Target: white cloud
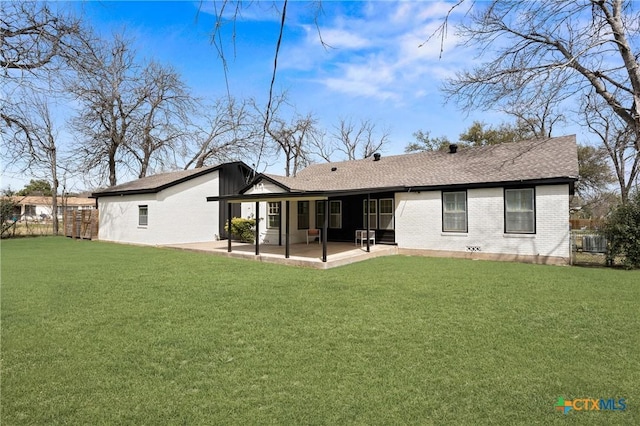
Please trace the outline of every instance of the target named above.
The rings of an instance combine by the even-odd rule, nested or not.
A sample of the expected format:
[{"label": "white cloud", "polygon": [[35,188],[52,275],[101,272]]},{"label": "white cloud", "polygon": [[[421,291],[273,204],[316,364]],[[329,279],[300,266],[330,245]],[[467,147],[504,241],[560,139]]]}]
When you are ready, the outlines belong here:
[{"label": "white cloud", "polygon": [[370,47],[371,45],[371,41],[354,32],[339,28],[328,28],[321,31],[323,41],[332,48],[341,49],[354,49]]},{"label": "white cloud", "polygon": [[443,2],[369,2],[359,10],[335,15],[319,29],[324,41],[335,48],[318,55],[319,40],[314,28],[306,27],[306,36],[292,52],[297,51],[295,64],[287,60],[289,67],[300,69],[303,62],[308,70],[317,69],[317,77],[313,79],[330,90],[347,95],[387,100],[400,100],[415,97],[417,93],[430,92],[443,75],[443,61],[449,63],[448,75],[453,74],[460,52],[454,49],[457,39],[451,34],[444,40],[445,60],[440,59],[441,47],[439,38],[425,43],[429,36],[436,30],[442,19],[451,8],[451,4]]},{"label": "white cloud", "polygon": [[361,63],[357,63],[343,64],[339,69],[338,75],[325,78],[321,82],[323,85],[332,90],[358,97],[362,96],[374,98],[381,100],[400,100],[400,95],[394,89],[394,85],[396,77],[396,72],[393,65],[378,57],[372,57]]}]

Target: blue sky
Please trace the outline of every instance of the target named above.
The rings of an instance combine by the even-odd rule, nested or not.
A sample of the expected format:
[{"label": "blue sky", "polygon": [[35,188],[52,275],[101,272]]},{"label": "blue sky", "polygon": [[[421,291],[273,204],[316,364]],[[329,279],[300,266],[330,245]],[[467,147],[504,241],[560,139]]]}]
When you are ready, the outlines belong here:
[{"label": "blue sky", "polygon": [[[290,100],[300,114],[314,113],[322,127],[328,130],[342,118],[373,121],[378,128],[390,130],[390,141],[382,155],[400,154],[413,139],[412,134],[418,130],[430,131],[432,136],[446,136],[453,140],[475,120],[497,124],[508,119],[498,113],[484,112],[468,116],[457,110],[454,104],[445,105],[440,89],[443,79],[479,60],[469,51],[457,47],[453,27],[449,32],[441,58],[439,39],[420,46],[439,24],[453,3],[434,1],[325,1],[319,14],[311,2],[290,1],[276,80],[276,90],[288,90]],[[175,67],[197,96],[214,99],[225,95],[227,90],[222,64],[211,40],[216,10],[222,4],[208,1],[88,1],[57,4],[75,9],[96,30],[106,36],[124,29],[127,36],[135,39],[134,46],[141,58],[157,60]],[[267,98],[279,25],[279,11],[274,11],[281,3],[254,2],[244,9],[235,24],[235,44],[232,40],[234,25],[227,21],[221,34],[228,65],[228,82],[231,95],[238,98],[252,97],[263,103]],[[2,187],[22,188],[23,184],[3,176]],[[316,14],[321,36],[329,48],[322,47],[314,21]],[[273,173],[283,173],[282,166],[276,163],[267,170]],[[466,10],[462,9],[452,16],[454,20]]]},{"label": "blue sky", "polygon": [[[412,139],[412,133],[420,129],[430,130],[433,136],[446,135],[454,140],[476,117],[465,117],[452,105],[444,106],[439,87],[443,78],[452,74],[472,58],[454,49],[455,37],[450,32],[443,57],[438,58],[440,46],[438,40],[419,48],[452,5],[443,2],[425,1],[401,2],[323,1],[321,13],[317,17],[322,38],[331,48],[322,47],[314,21],[318,10],[309,2],[292,1],[288,5],[286,26],[279,59],[276,90],[288,90],[290,99],[299,113],[313,112],[328,129],[341,118],[370,119],[391,130],[392,138],[386,153],[400,153]],[[140,55],[175,65],[196,94],[205,97],[219,97],[226,93],[222,63],[210,39],[215,23],[215,11],[222,4],[213,2],[123,1],[119,2],[90,2],[82,4],[84,14],[93,26],[106,34],[121,28],[134,38]],[[279,25],[279,14],[271,1],[254,3],[242,10],[240,19],[235,24],[235,43],[232,42],[233,24],[227,21],[222,30],[223,46],[228,64],[229,88],[233,96],[266,100],[268,92]],[[493,114],[485,114],[487,122],[497,121]]]}]

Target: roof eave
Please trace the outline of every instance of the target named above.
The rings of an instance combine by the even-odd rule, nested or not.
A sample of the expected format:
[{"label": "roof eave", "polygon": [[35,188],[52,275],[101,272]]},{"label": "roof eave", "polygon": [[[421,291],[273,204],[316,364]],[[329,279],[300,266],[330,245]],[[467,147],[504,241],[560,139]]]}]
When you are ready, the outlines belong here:
[{"label": "roof eave", "polygon": [[165,184],[150,188],[128,190],[110,191],[99,191],[91,194],[90,198],[95,198],[111,196],[138,195],[143,194],[152,194],[160,192],[163,190],[201,176],[220,170],[223,166],[236,164],[246,168],[248,170],[252,169],[243,162],[239,161],[239,162],[226,163],[210,168],[205,169],[201,171]]},{"label": "roof eave", "polygon": [[578,180],[578,176],[560,176],[557,177],[529,179],[498,181],[487,182],[465,183],[430,185],[418,185],[408,187],[408,191],[422,191],[450,189],[469,189],[484,188],[507,187],[513,187],[539,185],[572,184]]},{"label": "roof eave", "polygon": [[215,201],[242,202],[292,199],[301,198],[325,198],[342,196],[359,195],[369,194],[383,192],[403,192],[408,189],[402,185],[397,187],[387,187],[371,188],[355,189],[316,191],[296,191],[296,190],[278,193],[246,194],[235,194],[220,196],[210,196],[206,198],[208,202]]}]

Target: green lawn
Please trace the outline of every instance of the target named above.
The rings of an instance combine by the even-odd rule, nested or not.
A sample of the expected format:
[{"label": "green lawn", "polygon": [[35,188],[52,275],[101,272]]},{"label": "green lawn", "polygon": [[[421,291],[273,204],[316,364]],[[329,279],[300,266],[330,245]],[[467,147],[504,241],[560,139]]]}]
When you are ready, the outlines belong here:
[{"label": "green lawn", "polygon": [[[45,237],[2,241],[1,337],[2,341],[1,424],[6,425],[35,424],[453,424],[640,424],[640,271],[563,267],[398,256],[382,258],[325,271],[282,266],[179,251]],[[627,411],[559,412],[553,409],[557,398],[626,398]]]}]

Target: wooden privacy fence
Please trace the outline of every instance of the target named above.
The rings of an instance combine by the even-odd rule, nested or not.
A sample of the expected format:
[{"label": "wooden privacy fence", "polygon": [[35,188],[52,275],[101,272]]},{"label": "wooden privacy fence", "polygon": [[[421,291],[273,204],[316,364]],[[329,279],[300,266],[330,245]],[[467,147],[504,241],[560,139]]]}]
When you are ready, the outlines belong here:
[{"label": "wooden privacy fence", "polygon": [[63,217],[64,223],[64,232],[66,237],[70,237],[76,239],[98,239],[98,220],[99,216],[97,208],[92,210],[76,210],[65,212]]}]

